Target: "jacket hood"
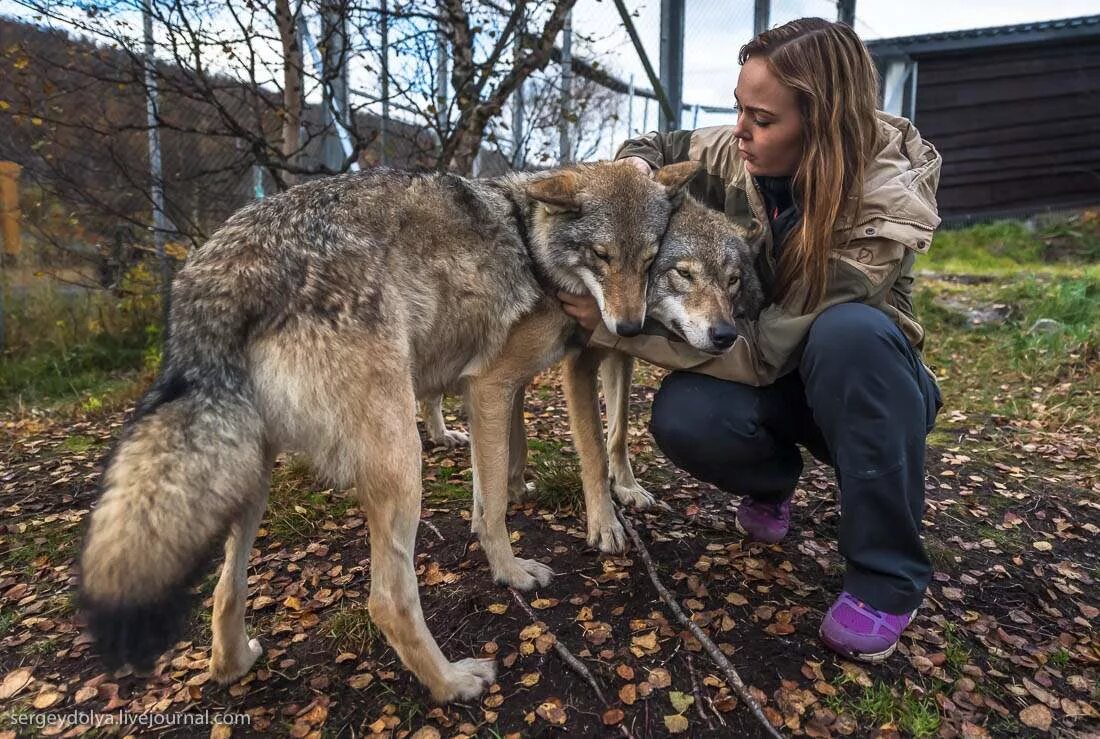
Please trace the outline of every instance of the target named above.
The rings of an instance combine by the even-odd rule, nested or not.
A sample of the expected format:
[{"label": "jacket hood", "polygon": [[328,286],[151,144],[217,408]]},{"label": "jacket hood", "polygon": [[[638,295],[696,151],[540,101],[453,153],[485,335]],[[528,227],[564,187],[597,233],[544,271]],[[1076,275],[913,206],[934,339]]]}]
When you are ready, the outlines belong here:
[{"label": "jacket hood", "polygon": [[856,236],[861,235],[860,228],[873,221],[880,221],[879,230],[887,229],[889,236],[921,252],[927,248],[931,233],[940,223],[936,199],[941,163],[941,156],[932,145],[921,137],[915,126],[908,120],[879,111],[880,148],[869,165],[865,177],[862,204],[856,221],[843,224],[842,229],[857,228]]}]

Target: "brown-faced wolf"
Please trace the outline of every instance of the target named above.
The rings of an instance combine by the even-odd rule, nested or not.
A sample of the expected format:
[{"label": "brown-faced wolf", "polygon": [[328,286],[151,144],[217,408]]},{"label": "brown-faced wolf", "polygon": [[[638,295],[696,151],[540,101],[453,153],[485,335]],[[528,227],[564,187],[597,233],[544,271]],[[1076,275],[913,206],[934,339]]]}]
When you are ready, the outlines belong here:
[{"label": "brown-faced wolf", "polygon": [[[558,288],[599,294],[607,328],[625,335],[640,331],[646,310],[647,271],[694,164],[666,166],[652,180],[621,164],[605,163],[483,181],[380,170],[308,183],[243,208],[189,259],[174,281],[163,371],[142,401],[107,464],[81,558],[82,601],[100,649],[110,661],[146,666],[172,643],[186,616],[188,587],[203,573],[210,549],[224,543],[225,561],[214,597],[212,675],[223,683],[243,676],[263,650],[244,630],[248,556],[266,505],[271,465],[280,449],[299,450],[335,484],[354,486],[369,523],[371,546],[370,614],[402,660],[439,701],[474,697],[493,681],[492,660],[447,661],[426,627],[417,592],[413,553],[420,506],[420,443],[415,422],[417,399],[461,386],[470,412],[475,474],[484,504],[478,512],[483,543],[495,580],[525,589],[549,580],[549,567],[513,556],[505,528],[508,427],[513,398],[532,376],[561,358],[577,328],[554,297]],[[606,550],[621,546],[601,532],[596,542]],[[598,455],[582,457],[582,466],[598,469]]]}]

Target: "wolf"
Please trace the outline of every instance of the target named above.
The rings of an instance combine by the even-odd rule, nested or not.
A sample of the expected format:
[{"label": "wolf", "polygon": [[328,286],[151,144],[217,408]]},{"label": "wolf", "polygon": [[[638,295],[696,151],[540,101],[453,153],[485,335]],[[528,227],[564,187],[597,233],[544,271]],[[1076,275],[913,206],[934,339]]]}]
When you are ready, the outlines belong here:
[{"label": "wolf", "polygon": [[[724,216],[687,195],[673,214],[648,278],[646,332],[674,337],[701,351],[717,355],[729,350],[738,335],[733,321],[741,318],[756,319],[766,299],[756,266],[762,241]],[[580,458],[589,544],[609,553],[626,551],[626,536],[613,510],[611,493],[624,505],[645,509],[657,500],[636,481],[630,464],[627,443],[630,386],[635,360],[622,352],[592,347],[568,353],[564,361],[563,382],[572,434]],[[523,472],[526,465],[527,445],[523,422],[523,391],[514,398],[509,430],[508,494],[512,501],[521,498],[525,492]],[[475,469],[472,531],[483,536],[482,495]],[[608,422],[605,445],[600,443],[603,429],[596,388],[597,376],[603,388]]]},{"label": "wolf", "polygon": [[[417,399],[462,387],[470,414],[475,479],[480,485],[479,528],[494,579],[525,590],[548,581],[552,571],[544,564],[514,557],[505,526],[509,415],[517,393],[538,372],[560,360],[574,340],[578,325],[561,310],[557,290],[596,294],[608,331],[633,336],[643,329],[650,267],[697,163],[664,166],[652,179],[621,163],[594,163],[549,172],[475,181],[448,174],[420,175],[381,169],[310,182],[244,207],[187,260],[173,282],[162,372],[141,401],[107,462],[81,554],[80,599],[90,629],[108,663],[147,668],[182,629],[190,587],[204,572],[213,546],[224,545],[225,559],[214,595],[211,673],[216,680],[229,683],[246,673],[263,650],[244,626],[249,553],[266,505],[271,467],[279,450],[303,451],[317,470],[340,486],[353,486],[368,521],[371,551],[370,615],[404,663],[439,702],[473,698],[495,679],[493,660],[447,660],[426,626],[417,591],[413,551],[420,510],[420,441],[416,426]],[[602,549],[622,548],[605,526],[609,510],[601,509],[595,541]],[[581,459],[592,481],[598,477],[598,454]]]}]

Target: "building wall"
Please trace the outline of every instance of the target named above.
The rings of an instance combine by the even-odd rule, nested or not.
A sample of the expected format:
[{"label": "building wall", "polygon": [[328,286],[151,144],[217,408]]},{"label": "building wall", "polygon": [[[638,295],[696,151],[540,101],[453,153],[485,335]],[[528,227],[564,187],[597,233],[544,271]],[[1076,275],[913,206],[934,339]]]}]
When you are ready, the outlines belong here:
[{"label": "building wall", "polygon": [[1033,211],[1100,204],[1100,37],[1063,43],[984,49],[916,57],[918,73],[915,119],[922,135],[939,149],[944,159],[939,196],[941,212],[946,218]]}]

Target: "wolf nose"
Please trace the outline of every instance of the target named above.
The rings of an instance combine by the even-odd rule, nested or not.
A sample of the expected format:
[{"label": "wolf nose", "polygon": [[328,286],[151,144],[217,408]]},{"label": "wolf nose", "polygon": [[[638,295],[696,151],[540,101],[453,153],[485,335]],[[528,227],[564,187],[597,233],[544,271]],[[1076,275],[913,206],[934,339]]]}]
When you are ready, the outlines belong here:
[{"label": "wolf nose", "polygon": [[735,327],[725,322],[709,328],[709,337],[712,343],[718,348],[725,349],[731,346],[737,338],[737,332]]},{"label": "wolf nose", "polygon": [[633,337],[639,335],[642,331],[642,323],[637,321],[631,321],[625,322],[621,321],[616,323],[616,333],[623,337]]}]

